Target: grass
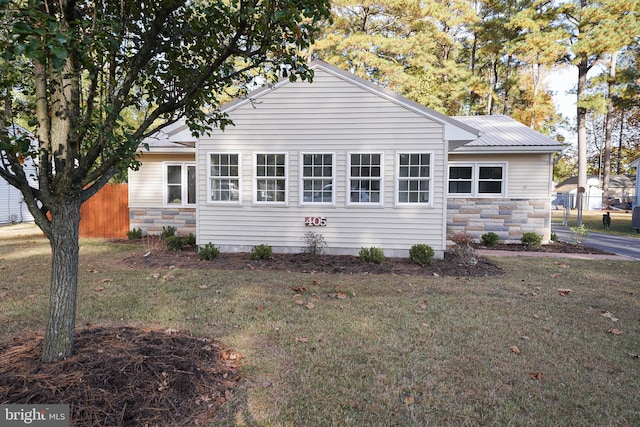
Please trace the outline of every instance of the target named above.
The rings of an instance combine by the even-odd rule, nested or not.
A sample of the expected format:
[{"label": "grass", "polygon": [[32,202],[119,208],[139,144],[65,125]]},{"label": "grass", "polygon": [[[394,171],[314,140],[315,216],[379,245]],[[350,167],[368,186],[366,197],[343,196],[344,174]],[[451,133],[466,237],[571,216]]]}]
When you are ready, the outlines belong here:
[{"label": "grass", "polygon": [[[330,426],[335,425],[640,425],[640,403],[636,397],[640,374],[640,294],[637,288],[640,263],[627,261],[556,260],[549,258],[495,258],[506,271],[503,277],[483,278],[407,277],[387,275],[317,275],[270,272],[123,268],[117,262],[135,249],[133,245],[117,245],[93,240],[82,240],[77,326],[111,323],[188,330],[198,335],[216,338],[245,356],[241,364],[245,379],[230,402],[213,418],[212,425]],[[40,236],[0,238],[0,340],[44,330],[48,300],[48,243]],[[573,290],[565,297],[557,290],[563,287]],[[615,322],[602,315],[608,312],[619,319]],[[292,287],[303,287],[308,290],[296,293]]]},{"label": "grass", "polygon": [[[602,217],[603,212],[599,211],[583,211],[583,223],[586,229],[593,231],[609,233],[633,237],[640,237],[640,234],[631,228],[632,211],[611,211],[611,227],[607,230],[603,230]],[[552,222],[559,224],[562,223],[564,216],[564,210],[552,210]],[[577,210],[570,210],[568,221],[568,227],[577,226]]]}]

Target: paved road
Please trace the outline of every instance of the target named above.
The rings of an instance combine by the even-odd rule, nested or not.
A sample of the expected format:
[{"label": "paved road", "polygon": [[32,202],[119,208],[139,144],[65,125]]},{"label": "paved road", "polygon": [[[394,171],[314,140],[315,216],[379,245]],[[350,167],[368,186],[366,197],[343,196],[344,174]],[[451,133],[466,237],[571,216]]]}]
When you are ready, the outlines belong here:
[{"label": "paved road", "polygon": [[[640,260],[640,238],[629,237],[605,233],[590,231],[583,240],[583,245]],[[559,240],[569,242],[575,242],[575,236],[568,227],[556,226],[552,226],[552,232],[555,232]]]}]

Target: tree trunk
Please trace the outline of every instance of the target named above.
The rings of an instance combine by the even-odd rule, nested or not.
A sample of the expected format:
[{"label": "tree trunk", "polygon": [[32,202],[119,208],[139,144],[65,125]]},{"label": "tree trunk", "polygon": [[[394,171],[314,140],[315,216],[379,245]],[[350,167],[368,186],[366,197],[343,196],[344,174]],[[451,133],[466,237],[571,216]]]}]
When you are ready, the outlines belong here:
[{"label": "tree trunk", "polygon": [[605,127],[605,141],[603,165],[603,202],[607,202],[609,195],[609,190],[611,166],[611,145],[613,121],[614,106],[613,99],[613,89],[616,72],[616,63],[617,53],[613,53],[611,57],[610,73],[608,81],[608,100]]},{"label": "tree trunk", "polygon": [[52,251],[52,259],[49,312],[42,352],[42,362],[49,362],[62,359],[70,356],[73,349],[77,296],[79,249],[78,243],[81,199],[79,193],[62,196],[52,209],[51,235],[50,240]]},{"label": "tree trunk", "polygon": [[[580,105],[586,92],[587,84],[587,74],[589,70],[588,58],[584,57],[580,61],[578,65],[577,107],[577,133],[578,155],[578,193],[583,192],[587,187],[587,133],[586,124],[587,108]],[[583,209],[581,205],[578,209]],[[581,221],[578,221],[579,225],[581,225]]]}]

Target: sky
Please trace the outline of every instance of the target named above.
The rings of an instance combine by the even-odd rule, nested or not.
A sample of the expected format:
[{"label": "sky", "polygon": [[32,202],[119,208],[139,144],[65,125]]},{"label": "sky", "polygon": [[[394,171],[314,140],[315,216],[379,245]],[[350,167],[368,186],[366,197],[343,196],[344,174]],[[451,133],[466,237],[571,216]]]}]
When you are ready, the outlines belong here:
[{"label": "sky", "polygon": [[[551,73],[547,79],[549,87],[554,93],[553,98],[558,112],[568,119],[569,123],[574,124],[576,116],[576,93],[568,94],[567,92],[575,89],[577,85],[577,69],[573,66],[563,66],[562,68],[558,68]],[[567,142],[576,142],[577,138],[574,132],[570,132],[567,130],[560,131],[565,137]]]}]

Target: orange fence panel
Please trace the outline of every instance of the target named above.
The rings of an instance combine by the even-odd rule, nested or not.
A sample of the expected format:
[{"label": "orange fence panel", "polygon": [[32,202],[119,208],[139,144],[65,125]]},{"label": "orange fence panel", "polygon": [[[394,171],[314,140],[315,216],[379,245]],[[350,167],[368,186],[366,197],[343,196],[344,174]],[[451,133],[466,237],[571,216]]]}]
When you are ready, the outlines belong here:
[{"label": "orange fence panel", "polygon": [[96,194],[84,203],[81,208],[80,237],[122,238],[126,238],[129,227],[128,194],[128,184],[107,184]]}]

